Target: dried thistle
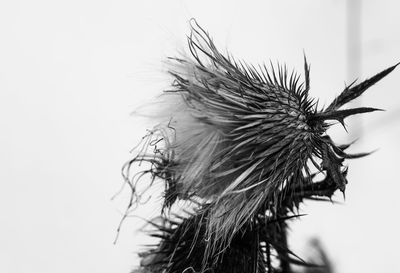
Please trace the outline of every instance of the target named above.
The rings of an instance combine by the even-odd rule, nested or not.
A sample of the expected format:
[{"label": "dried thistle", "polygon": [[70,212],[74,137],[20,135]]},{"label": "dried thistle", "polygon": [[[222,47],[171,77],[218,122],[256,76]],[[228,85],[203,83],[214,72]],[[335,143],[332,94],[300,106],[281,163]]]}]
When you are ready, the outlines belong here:
[{"label": "dried thistle", "polygon": [[[156,146],[152,153],[146,149],[125,165],[124,173],[135,195],[135,183],[130,178],[129,170],[132,163],[147,161],[152,167],[144,172],[152,174],[152,181],[161,177],[166,186],[164,207],[168,208],[177,200],[196,200],[201,203],[197,211],[189,218],[175,224],[175,228],[157,227],[163,232],[161,244],[150,255],[152,272],[182,272],[192,267],[193,272],[203,272],[211,268],[213,272],[273,272],[270,260],[271,249],[277,253],[280,271],[290,272],[290,263],[308,264],[292,258],[293,254],[287,248],[285,228],[288,216],[306,198],[320,198],[331,197],[336,190],[345,191],[347,168],[343,163],[345,159],[362,157],[368,153],[348,154],[344,151],[351,145],[336,145],[326,133],[334,120],[344,125],[344,119],[353,115],[375,111],[380,109],[365,107],[341,110],[342,106],[355,99],[370,87],[391,72],[397,64],[358,84],[354,82],[349,86],[326,108],[318,108],[318,101],[310,98],[310,68],[304,57],[304,83],[300,83],[300,76],[281,65],[260,66],[256,67],[236,60],[229,54],[224,55],[218,51],[209,35],[194,20],[188,42],[192,58],[170,58],[171,66],[169,72],[174,79],[171,89],[164,93],[178,104],[169,114],[171,118],[170,123],[157,125],[147,138],[146,147]],[[225,257],[233,255],[237,241],[243,250],[239,264],[231,264]],[[311,166],[326,177],[321,181],[315,181]],[[247,260],[246,247],[250,241],[252,253]],[[220,266],[226,264],[230,264],[231,271],[223,271]],[[271,228],[271,223],[277,223],[278,228]],[[259,262],[249,265],[251,258]],[[252,242],[254,236],[258,236],[257,242]],[[258,232],[265,229],[264,235]]]}]

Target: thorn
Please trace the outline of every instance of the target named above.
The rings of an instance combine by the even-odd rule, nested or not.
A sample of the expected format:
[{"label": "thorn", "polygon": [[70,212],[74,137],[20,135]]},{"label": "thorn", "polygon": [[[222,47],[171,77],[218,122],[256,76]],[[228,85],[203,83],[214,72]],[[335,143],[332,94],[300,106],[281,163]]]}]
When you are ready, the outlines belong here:
[{"label": "thorn", "polygon": [[360,138],[355,138],[354,140],[347,144],[339,145],[338,147],[342,150],[344,151],[345,150],[351,146],[352,145],[356,143],[359,139]]},{"label": "thorn", "polygon": [[346,127],[346,124],[344,122],[344,118],[339,118],[338,121],[343,127],[346,132],[347,134],[348,132],[348,131]]}]

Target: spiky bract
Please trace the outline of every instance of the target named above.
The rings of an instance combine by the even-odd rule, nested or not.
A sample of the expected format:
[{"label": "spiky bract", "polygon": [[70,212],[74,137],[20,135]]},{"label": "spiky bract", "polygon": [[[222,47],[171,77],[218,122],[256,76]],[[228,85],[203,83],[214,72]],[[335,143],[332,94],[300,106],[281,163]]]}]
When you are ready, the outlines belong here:
[{"label": "spiky bract", "polygon": [[141,254],[142,258],[142,267],[150,272],[158,273],[167,272],[173,273],[190,272],[206,272],[215,273],[219,272],[242,273],[246,272],[263,273],[272,272],[272,268],[277,269],[283,267],[276,257],[282,258],[287,266],[291,264],[309,267],[315,267],[315,265],[307,263],[298,257],[288,249],[286,245],[282,243],[283,239],[281,229],[286,219],[270,220],[264,215],[257,215],[255,218],[257,224],[253,225],[246,225],[237,232],[230,243],[220,255],[215,255],[214,257],[206,256],[206,249],[209,242],[205,240],[206,230],[206,214],[201,213],[185,218],[179,218],[173,221],[166,218],[163,225],[152,223],[156,228],[156,232],[151,235],[155,237],[161,238],[161,242],[148,252]]}]

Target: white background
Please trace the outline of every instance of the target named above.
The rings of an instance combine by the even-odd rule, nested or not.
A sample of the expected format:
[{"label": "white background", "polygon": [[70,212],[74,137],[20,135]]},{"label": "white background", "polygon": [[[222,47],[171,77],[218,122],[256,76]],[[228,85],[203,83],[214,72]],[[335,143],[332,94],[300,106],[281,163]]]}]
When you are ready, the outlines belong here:
[{"label": "white background", "polygon": [[[163,71],[162,61],[168,56],[175,55],[186,46],[185,36],[189,33],[188,20],[193,17],[208,31],[222,50],[226,49],[239,58],[255,63],[271,60],[283,62],[301,72],[304,49],[311,65],[312,95],[321,98],[321,103],[327,103],[344,88],[346,77],[346,4],[344,0],[308,1],[98,1],[92,0],[48,1],[13,0],[0,2],[0,273],[59,273],[102,272],[127,273],[140,262],[135,254],[148,239],[139,230],[145,222],[131,217],[124,223],[117,245],[113,244],[117,227],[127,201],[127,193],[122,194],[114,201],[109,200],[122,184],[121,166],[130,156],[129,151],[152,125],[129,116],[133,110],[166,89],[171,80]],[[319,236],[339,273],[370,272],[400,272],[398,247],[400,242],[398,158],[400,150],[399,102],[400,68],[370,90],[362,99],[362,105],[386,109],[388,111],[365,115],[361,139],[352,151],[368,151],[380,148],[376,153],[366,158],[350,162],[349,182],[345,203],[341,205],[309,203],[301,210],[308,215],[292,226],[292,246],[303,255],[308,238]],[[369,1],[362,1],[362,79],[400,61],[400,22],[398,1]],[[137,211],[138,215],[149,218],[158,214],[150,204]],[[338,142],[349,141],[340,126],[331,133]],[[351,123],[350,134],[357,136],[361,122]],[[340,194],[336,199],[343,202]]]}]

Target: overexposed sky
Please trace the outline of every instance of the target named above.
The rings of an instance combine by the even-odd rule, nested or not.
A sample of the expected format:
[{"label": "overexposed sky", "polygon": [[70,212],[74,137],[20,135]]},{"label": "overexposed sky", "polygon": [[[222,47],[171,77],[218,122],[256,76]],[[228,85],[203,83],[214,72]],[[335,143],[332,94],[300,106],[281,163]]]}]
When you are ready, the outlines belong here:
[{"label": "overexposed sky", "polygon": [[[220,48],[250,62],[281,61],[302,73],[304,51],[311,65],[311,94],[326,103],[342,90],[347,80],[346,29],[346,0],[238,1],[105,1],[99,0],[43,1],[14,0],[0,2],[0,218],[0,273],[70,273],[127,273],[139,262],[135,253],[149,239],[138,231],[145,223],[137,218],[130,218],[124,223],[117,245],[113,244],[117,227],[127,201],[127,193],[122,194],[114,201],[109,200],[122,184],[121,166],[130,156],[129,151],[152,126],[151,122],[134,118],[129,114],[138,106],[146,103],[167,88],[171,80],[163,71],[163,60],[185,50],[190,18],[195,18],[210,34]],[[366,115],[362,123],[364,134],[352,151],[378,150],[367,158],[349,162],[349,182],[345,202],[341,205],[309,203],[301,210],[308,215],[292,226],[292,246],[301,253],[308,239],[314,236],[319,237],[333,261],[338,273],[371,272],[400,272],[398,248],[400,224],[398,216],[400,186],[397,175],[400,131],[400,68],[366,92],[361,105],[387,109],[383,112]],[[400,61],[400,4],[393,0],[382,1],[364,0],[362,4],[362,58],[360,79],[364,79]],[[157,216],[158,211],[150,204],[138,210],[137,214],[143,217]],[[348,141],[345,132],[339,127],[331,132],[337,141]],[[355,122],[349,133],[355,135],[361,123]]]}]

